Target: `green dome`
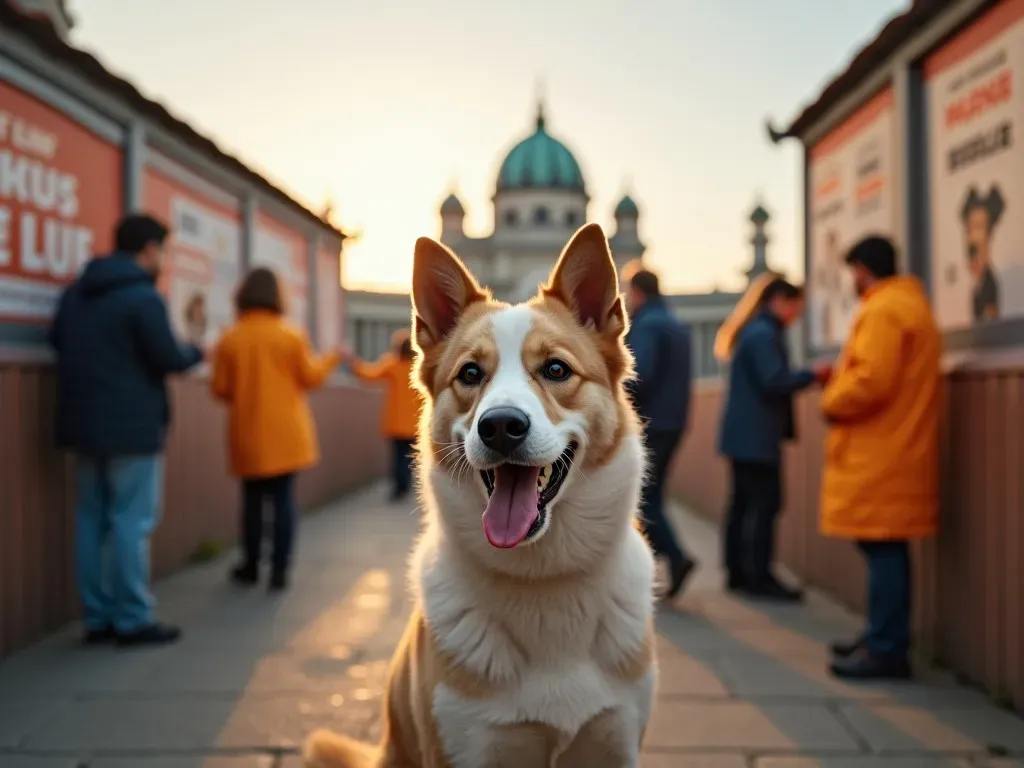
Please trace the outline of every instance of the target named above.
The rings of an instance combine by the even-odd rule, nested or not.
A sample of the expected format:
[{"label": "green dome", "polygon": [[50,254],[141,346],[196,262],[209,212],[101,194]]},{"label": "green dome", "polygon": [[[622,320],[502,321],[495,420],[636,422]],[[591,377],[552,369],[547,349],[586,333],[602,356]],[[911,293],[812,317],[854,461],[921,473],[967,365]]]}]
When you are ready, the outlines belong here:
[{"label": "green dome", "polygon": [[617,205],[614,211],[614,215],[618,218],[623,217],[633,217],[635,218],[639,216],[639,210],[637,205],[630,195],[625,195]]},{"label": "green dome", "polygon": [[585,187],[581,169],[570,150],[546,131],[543,110],[540,106],[537,117],[535,132],[517,144],[507,155],[500,168],[497,181],[497,191],[518,189],[562,189],[585,193]]}]

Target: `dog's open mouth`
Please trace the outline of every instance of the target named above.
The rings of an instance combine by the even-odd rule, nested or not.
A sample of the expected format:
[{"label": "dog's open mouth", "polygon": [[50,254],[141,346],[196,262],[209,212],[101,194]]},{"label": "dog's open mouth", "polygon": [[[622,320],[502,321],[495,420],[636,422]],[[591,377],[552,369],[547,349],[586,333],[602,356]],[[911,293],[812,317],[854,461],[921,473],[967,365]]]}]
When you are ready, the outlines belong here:
[{"label": "dog's open mouth", "polygon": [[483,515],[483,526],[487,537],[492,546],[505,549],[514,547],[535,536],[543,529],[547,516],[547,507],[557,495],[569,473],[577,448],[577,443],[571,443],[552,465],[540,467],[504,463],[493,469],[482,470],[481,474],[488,493],[488,503]]}]

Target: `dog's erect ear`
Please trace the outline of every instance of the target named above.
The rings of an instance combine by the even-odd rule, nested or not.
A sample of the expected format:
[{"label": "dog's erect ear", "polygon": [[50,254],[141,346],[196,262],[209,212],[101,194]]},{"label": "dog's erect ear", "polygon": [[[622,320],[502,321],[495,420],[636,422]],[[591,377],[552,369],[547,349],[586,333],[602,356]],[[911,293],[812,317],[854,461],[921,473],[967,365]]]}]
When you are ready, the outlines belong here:
[{"label": "dog's erect ear", "polygon": [[444,340],[452,331],[461,315],[470,304],[487,299],[485,293],[455,254],[445,246],[429,238],[420,237],[415,244],[412,284],[413,324],[415,342],[422,350]]},{"label": "dog's erect ear", "polygon": [[552,273],[548,283],[542,290],[544,296],[558,299],[569,307],[583,326],[594,328],[602,333],[619,334],[626,328],[625,311],[619,294],[617,273],[606,237],[598,224],[592,223],[579,228],[565,247]]}]

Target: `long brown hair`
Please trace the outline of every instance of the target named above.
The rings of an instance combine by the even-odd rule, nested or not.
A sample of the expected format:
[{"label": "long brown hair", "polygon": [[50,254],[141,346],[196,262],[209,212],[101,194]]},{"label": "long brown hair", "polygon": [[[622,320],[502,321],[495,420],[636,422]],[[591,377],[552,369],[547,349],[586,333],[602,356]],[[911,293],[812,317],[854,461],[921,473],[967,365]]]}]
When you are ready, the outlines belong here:
[{"label": "long brown hair", "polygon": [[804,289],[789,282],[779,273],[769,272],[761,275],[753,281],[716,334],[713,349],[714,355],[720,362],[725,363],[731,359],[738,336],[756,314],[777,295],[792,299],[801,298]]},{"label": "long brown hair", "polygon": [[411,340],[410,332],[405,329],[399,329],[394,332],[391,337],[391,345],[393,353],[403,360],[411,360],[414,355]]},{"label": "long brown hair", "polygon": [[282,284],[275,272],[265,267],[256,267],[249,271],[236,292],[235,299],[236,312],[240,315],[250,310],[264,310],[280,315],[284,315],[287,309],[287,301]]}]

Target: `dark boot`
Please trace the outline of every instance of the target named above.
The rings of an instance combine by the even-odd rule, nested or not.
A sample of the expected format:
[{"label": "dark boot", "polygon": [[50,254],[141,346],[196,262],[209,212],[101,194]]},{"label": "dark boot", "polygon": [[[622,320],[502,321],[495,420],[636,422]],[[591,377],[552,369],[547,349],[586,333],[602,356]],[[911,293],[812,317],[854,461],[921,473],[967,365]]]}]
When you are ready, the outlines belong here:
[{"label": "dark boot", "polygon": [[246,587],[255,585],[258,581],[258,565],[247,563],[242,563],[231,571],[230,575],[231,581],[237,585]]},{"label": "dark boot", "polygon": [[665,599],[673,599],[681,593],[686,583],[692,574],[696,567],[696,562],[691,558],[685,557],[671,563],[670,568],[670,580],[668,589],[665,595]]},{"label": "dark boot", "polygon": [[836,678],[854,680],[905,680],[911,678],[912,674],[909,662],[906,658],[890,658],[874,655],[868,652],[862,652],[849,657],[834,660],[830,666],[830,671]]},{"label": "dark boot", "polygon": [[863,637],[859,637],[854,640],[846,642],[840,641],[835,642],[830,645],[830,650],[833,656],[840,658],[846,658],[850,657],[864,649],[864,641]]},{"label": "dark boot", "polygon": [[82,636],[82,644],[86,646],[94,646],[114,643],[117,639],[117,634],[112,626],[99,629],[87,629]]},{"label": "dark boot", "polygon": [[276,570],[272,573],[269,585],[269,591],[274,592],[283,591],[287,589],[288,583],[287,573],[284,571],[278,571]]},{"label": "dark boot", "polygon": [[175,642],[180,639],[181,631],[178,627],[158,623],[154,623],[137,631],[129,633],[119,633],[117,640],[118,645],[127,647],[136,646],[144,646],[163,645]]},{"label": "dark boot", "polygon": [[793,603],[803,601],[803,590],[789,587],[778,580],[774,576],[770,575],[762,579],[747,585],[745,591],[750,597],[778,602]]},{"label": "dark boot", "polygon": [[747,580],[744,575],[737,573],[730,572],[727,576],[726,581],[726,591],[734,593],[740,593],[745,591],[747,587]]}]

